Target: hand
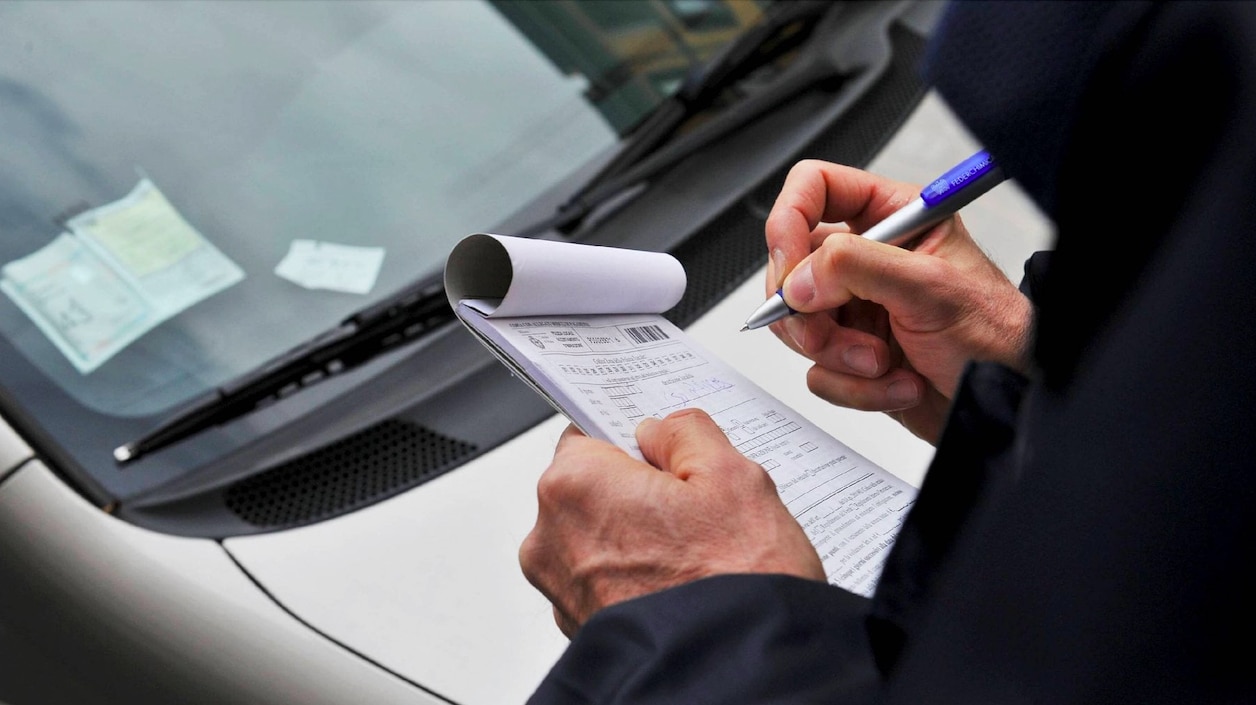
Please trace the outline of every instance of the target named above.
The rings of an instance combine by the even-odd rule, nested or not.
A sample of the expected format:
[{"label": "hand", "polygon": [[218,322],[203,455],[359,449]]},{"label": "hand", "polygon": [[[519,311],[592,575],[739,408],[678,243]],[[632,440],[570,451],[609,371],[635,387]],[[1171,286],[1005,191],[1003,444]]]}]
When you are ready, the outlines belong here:
[{"label": "hand", "polygon": [[606,606],[705,577],[731,573],[782,573],[824,581],[825,577],[818,555],[796,520],[789,514],[767,472],[734,449],[718,426],[703,412],[691,409],[675,412],[663,420],[647,419],[637,426],[636,438],[647,463],[638,461],[611,444],[586,437],[572,425],[560,438],[553,461],[538,481],[538,520],[520,547],[519,560],[526,578],[551,601],[558,626],[569,638],[595,612]]},{"label": "hand", "polygon": [[807,375],[808,388],[821,398],[844,407],[889,413],[917,436],[935,444],[964,366],[970,360],[997,361],[1023,371],[1032,319],[1032,304],[984,253],[956,215],[923,234],[911,250],[866,240],[857,235],[920,195],[920,187],[879,177],[858,169],[812,160],[800,162],[791,170],[767,220],[765,230],[770,259],[766,284],[769,296],[782,287],[785,300],[798,314],[772,325],[773,332],[791,348],[816,362]]}]

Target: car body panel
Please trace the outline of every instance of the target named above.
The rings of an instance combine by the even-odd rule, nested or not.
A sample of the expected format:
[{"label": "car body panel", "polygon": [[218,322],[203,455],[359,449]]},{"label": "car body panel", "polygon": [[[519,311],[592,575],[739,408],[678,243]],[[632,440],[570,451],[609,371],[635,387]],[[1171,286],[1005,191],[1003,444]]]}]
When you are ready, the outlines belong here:
[{"label": "car body panel", "polygon": [[[35,452],[48,439],[19,432],[32,426],[12,417],[0,423],[0,639],[0,701],[13,705],[142,702],[219,703],[454,703],[476,705],[524,702],[568,643],[554,625],[549,604],[524,578],[517,563],[517,548],[536,518],[535,486],[566,423],[552,415],[451,471],[377,502],[307,525],[254,534],[185,536],[138,526],[75,493],[48,454]],[[884,415],[834,408],[805,389],[806,359],[788,352],[767,330],[740,332],[741,323],[765,296],[761,269],[691,324],[688,331],[760,385],[871,460],[918,486],[933,450]],[[256,424],[267,423],[268,443],[245,448],[272,464],[301,455],[406,406],[407,388],[351,389],[352,376],[342,384],[303,392],[320,403],[289,413],[281,404],[240,423],[260,437]],[[935,97],[929,95],[868,168],[906,181],[927,182],[978,148]],[[1049,229],[1010,181],[964,209],[964,221],[1015,281],[1027,253],[1049,245]],[[742,197],[688,178],[692,191],[648,195],[643,202],[690,201],[714,214]],[[492,406],[492,395],[424,412],[453,425],[488,424],[511,409],[494,407],[483,417],[449,419],[470,406]],[[178,484],[165,487],[172,503],[153,502],[152,524],[160,524],[161,512],[180,510]],[[363,378],[401,370],[399,351],[361,372]],[[667,232],[638,233],[641,244],[667,243]],[[353,407],[375,404],[368,417],[357,418]],[[736,155],[726,155],[720,169],[737,169]],[[453,375],[442,368],[429,373],[448,382]],[[683,176],[695,167],[690,161],[672,172]],[[607,233],[630,228],[611,220]]]},{"label": "car body panel", "polygon": [[[314,631],[280,607],[238,568],[219,543],[209,540],[169,536],[133,526],[100,511],[71,490],[39,460],[30,461],[0,485],[0,573],[0,602],[5,608],[5,627],[57,658],[66,676],[102,702],[263,703],[320,703],[334,705],[357,701],[419,705],[443,701]],[[52,683],[37,703],[65,702]],[[23,674],[0,671],[5,681]]]}]

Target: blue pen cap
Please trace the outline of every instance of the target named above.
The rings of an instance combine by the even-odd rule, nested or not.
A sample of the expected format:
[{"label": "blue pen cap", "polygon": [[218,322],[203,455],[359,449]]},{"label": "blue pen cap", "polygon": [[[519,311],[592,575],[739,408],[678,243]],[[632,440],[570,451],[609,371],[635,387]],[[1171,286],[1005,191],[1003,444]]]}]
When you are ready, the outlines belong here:
[{"label": "blue pen cap", "polygon": [[983,150],[978,152],[957,165],[924,188],[919,196],[927,207],[933,207],[996,168],[995,162],[989,153]]}]

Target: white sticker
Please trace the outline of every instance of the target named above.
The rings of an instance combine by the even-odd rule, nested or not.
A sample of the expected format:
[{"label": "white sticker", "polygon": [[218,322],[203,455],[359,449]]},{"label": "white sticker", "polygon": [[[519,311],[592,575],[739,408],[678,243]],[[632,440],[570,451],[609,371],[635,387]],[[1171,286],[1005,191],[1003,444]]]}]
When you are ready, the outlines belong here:
[{"label": "white sticker", "polygon": [[319,289],[358,294],[368,294],[374,286],[385,255],[385,248],[353,246],[299,239],[293,241],[288,252],[274,270],[276,275],[309,289]]},{"label": "white sticker", "polygon": [[244,278],[244,272],[195,230],[148,179],[142,179],[126,197],[80,214],[67,222],[70,231],[57,236],[49,245],[0,269],[0,287],[82,374],[88,374],[156,325]]}]

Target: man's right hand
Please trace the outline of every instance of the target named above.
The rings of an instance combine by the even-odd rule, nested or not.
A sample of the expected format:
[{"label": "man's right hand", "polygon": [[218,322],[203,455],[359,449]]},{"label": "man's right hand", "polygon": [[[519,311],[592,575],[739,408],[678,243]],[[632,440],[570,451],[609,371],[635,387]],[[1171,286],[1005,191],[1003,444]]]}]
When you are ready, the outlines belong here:
[{"label": "man's right hand", "polygon": [[832,403],[849,408],[890,413],[917,436],[935,444],[965,364],[971,360],[997,361],[1023,371],[1032,320],[1032,304],[973,240],[957,215],[922,234],[911,250],[867,240],[857,236],[919,195],[921,188],[852,168],[815,160],[799,162],[789,174],[767,220],[765,231],[770,258],[766,290],[769,296],[781,287],[786,302],[798,313],[772,325],[773,332],[790,347],[815,362],[806,379],[812,392]]}]

